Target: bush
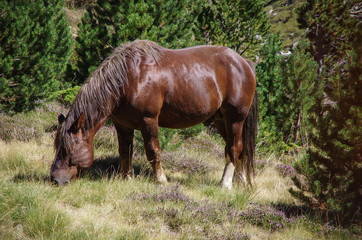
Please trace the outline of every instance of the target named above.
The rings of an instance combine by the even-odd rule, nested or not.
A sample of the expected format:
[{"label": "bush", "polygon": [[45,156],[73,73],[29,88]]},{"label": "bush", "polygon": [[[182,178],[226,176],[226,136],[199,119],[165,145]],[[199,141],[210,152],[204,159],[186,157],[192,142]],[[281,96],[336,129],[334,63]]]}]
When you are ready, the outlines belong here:
[{"label": "bush", "polygon": [[72,50],[73,40],[69,30],[69,25],[63,7],[65,3],[61,0],[52,0],[48,1],[36,0],[32,1],[24,0],[17,0],[13,1],[0,1],[0,7],[1,11],[0,26],[1,31],[0,42],[0,107],[7,112],[22,111],[34,107],[37,100],[46,97],[52,92],[60,88],[61,84],[61,77],[64,72]]},{"label": "bush", "polygon": [[173,1],[161,1],[157,0],[143,1],[108,1],[100,0],[93,6],[88,8],[82,19],[79,29],[76,46],[76,52],[78,59],[75,65],[77,82],[82,84],[85,80],[109,54],[111,50],[125,42],[132,41],[139,39],[146,39],[155,41],[165,47],[172,47],[174,48],[194,45],[197,43],[193,34],[194,24],[196,17],[195,11],[197,12],[200,7],[200,0],[196,1],[183,0]]},{"label": "bush", "polygon": [[282,56],[279,54],[281,43],[278,35],[270,35],[261,50],[261,62],[257,67],[258,90],[260,102],[259,108],[260,116],[258,143],[262,151],[272,151],[279,155],[292,151],[300,146],[306,146],[308,138],[308,130],[309,126],[307,120],[308,116],[308,112],[311,108],[314,95],[320,92],[320,84],[316,83],[317,75],[317,64],[306,50],[308,42],[304,40],[300,40],[297,46],[293,50],[292,54],[287,57]]},{"label": "bush", "polygon": [[290,189],[290,193],[304,202],[323,211],[329,222],[328,216],[333,216],[333,223],[340,225],[361,224],[362,203],[361,198],[362,175],[361,154],[362,150],[361,139],[361,117],[362,113],[361,90],[360,86],[362,65],[361,66],[362,52],[361,42],[362,34],[362,25],[358,19],[351,16],[352,1],[340,1],[336,0],[324,1],[316,0],[307,2],[299,11],[299,20],[302,26],[310,29],[307,36],[311,41],[310,51],[319,64],[318,73],[318,81],[322,86],[324,94],[319,94],[314,97],[314,103],[309,114],[311,129],[309,136],[311,146],[308,150],[308,154],[304,159],[297,163],[297,173],[305,178],[293,178],[296,189]]},{"label": "bush", "polygon": [[80,86],[76,86],[68,88],[53,92],[49,97],[49,100],[56,100],[68,106],[70,106],[75,99],[79,90],[82,87]]},{"label": "bush", "polygon": [[28,141],[33,140],[40,141],[45,133],[52,133],[56,130],[57,122],[57,114],[66,110],[59,105],[54,103],[46,103],[40,107],[35,110],[24,113],[18,113],[14,115],[10,115],[6,114],[0,112],[0,140],[8,142],[13,140],[18,141]]}]

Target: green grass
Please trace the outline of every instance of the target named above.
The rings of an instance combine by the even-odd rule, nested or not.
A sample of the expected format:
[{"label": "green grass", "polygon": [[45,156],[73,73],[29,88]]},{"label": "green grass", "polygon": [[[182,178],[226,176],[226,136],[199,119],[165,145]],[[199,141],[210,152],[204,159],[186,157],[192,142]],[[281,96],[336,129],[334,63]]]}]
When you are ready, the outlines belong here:
[{"label": "green grass", "polygon": [[134,163],[136,178],[127,181],[120,178],[118,162],[116,136],[111,127],[107,127],[99,132],[96,139],[95,162],[91,168],[68,186],[58,187],[51,185],[47,179],[54,154],[52,144],[53,133],[44,133],[40,137],[21,141],[17,138],[5,141],[0,139],[0,239],[251,239],[357,239],[354,235],[350,236],[348,231],[325,228],[317,218],[307,216],[293,219],[276,210],[280,206],[303,208],[287,191],[292,184],[289,178],[281,176],[275,166],[277,160],[273,157],[258,159],[267,162],[263,167],[258,166],[253,188],[246,189],[241,186],[236,186],[230,191],[218,187],[224,166],[223,153],[224,147],[220,138],[210,135],[205,129],[191,130],[192,136],[180,139],[179,132],[172,133],[173,139],[168,140],[163,155],[164,168],[169,181],[168,185],[158,185],[153,182],[152,172],[139,141],[136,145]]}]

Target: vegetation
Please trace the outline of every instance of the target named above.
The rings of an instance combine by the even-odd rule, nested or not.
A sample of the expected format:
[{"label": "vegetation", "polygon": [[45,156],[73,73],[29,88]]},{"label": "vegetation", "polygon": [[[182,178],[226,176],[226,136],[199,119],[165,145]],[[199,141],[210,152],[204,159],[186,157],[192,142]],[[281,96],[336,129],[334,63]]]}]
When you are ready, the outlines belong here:
[{"label": "vegetation", "polygon": [[56,0],[46,1],[38,0],[29,2],[25,0],[18,0],[16,1],[0,1],[0,7],[1,11],[0,24],[1,33],[0,40],[0,99],[1,109],[7,112],[22,111],[34,107],[39,99],[44,99],[52,92],[58,89],[62,86],[66,85],[62,76],[66,68],[72,49],[73,40],[69,31],[69,25],[65,13],[62,9],[64,5],[63,0]]},{"label": "vegetation", "polygon": [[[239,1],[219,0],[138,1],[66,0],[66,9],[62,0],[16,1],[0,1],[0,58],[0,211],[0,238],[9,239],[287,239],[299,237],[312,239],[357,239],[361,234],[361,128],[361,88],[361,25],[358,19],[358,1],[320,0],[290,1],[283,0],[261,1]],[[57,114],[66,111],[83,82],[113,48],[124,42],[137,39],[150,39],[172,49],[201,44],[214,44],[228,46],[244,56],[257,61],[257,73],[260,116],[255,179],[253,188],[247,189],[237,186],[229,192],[218,187],[223,168],[224,146],[221,137],[202,125],[183,130],[160,129],[160,141],[163,151],[163,163],[170,183],[164,187],[153,183],[150,165],[145,158],[141,134],[136,132],[134,141],[134,165],[137,179],[124,181],[119,174],[117,133],[109,123],[103,126],[94,139],[96,161],[91,168],[69,186],[56,188],[47,181],[53,156],[52,143],[57,125]],[[70,30],[66,16],[70,19],[75,12],[79,15],[74,18]],[[75,36],[75,48],[70,34]]]},{"label": "vegetation", "polygon": [[324,210],[327,218],[333,216],[332,220],[340,224],[361,224],[361,218],[362,198],[360,190],[362,182],[361,176],[362,172],[361,157],[361,91],[360,87],[361,75],[361,62],[362,52],[360,43],[362,28],[358,20],[351,15],[351,2],[309,0],[301,9],[299,21],[303,27],[307,27],[312,30],[308,33],[308,37],[311,41],[310,51],[319,66],[318,71],[318,79],[322,84],[324,94],[315,95],[313,107],[310,112],[310,117],[312,130],[310,136],[312,144],[306,156],[298,165],[297,171],[307,178],[303,184],[300,179],[294,178],[298,191],[291,190],[292,194],[312,206],[316,206]]},{"label": "vegetation", "polygon": [[[221,139],[213,136],[204,128],[198,134],[183,141],[181,145],[176,141],[179,137],[176,133],[164,149],[163,158],[166,173],[169,178],[169,184],[163,187],[153,182],[152,171],[138,140],[135,144],[134,163],[136,179],[126,181],[121,178],[118,159],[116,133],[113,127],[105,126],[96,134],[95,145],[95,162],[90,170],[81,174],[80,178],[63,187],[54,187],[48,181],[49,170],[54,154],[51,144],[53,137],[51,132],[45,132],[37,139],[0,142],[0,236],[5,239],[167,239],[251,239],[255,238],[270,239],[288,239],[294,236],[305,236],[309,238],[332,239],[358,239],[349,231],[336,228],[331,225],[326,225],[312,214],[307,214],[309,210],[297,204],[287,191],[292,184],[289,178],[290,166],[282,163],[277,164],[277,159],[261,160],[256,162],[257,171],[254,188],[246,190],[239,186],[230,191],[217,187],[223,170],[223,145]],[[38,119],[58,112],[57,105],[36,111]],[[54,121],[50,118],[39,125],[51,125]],[[20,120],[10,128],[22,128],[22,124]],[[29,120],[34,120],[35,116],[29,116]]]},{"label": "vegetation", "polygon": [[305,29],[301,28],[298,28],[298,21],[297,23],[298,14],[296,10],[302,6],[307,0],[269,0],[265,2],[265,10],[268,16],[268,22],[270,26],[270,32],[274,34],[280,34],[281,40],[281,44],[282,50],[292,50],[293,46],[298,42],[299,38],[303,36]]},{"label": "vegetation", "polygon": [[178,48],[195,45],[197,42],[193,33],[196,16],[200,5],[200,1],[181,0],[164,2],[159,0],[153,0],[151,1],[97,1],[97,4],[88,8],[79,27],[76,48],[77,59],[75,68],[78,83],[82,83],[109,54],[111,50],[125,42],[140,39],[146,39],[155,41],[165,47]]},{"label": "vegetation", "polygon": [[204,44],[210,44],[227,46],[237,52],[244,57],[249,58],[254,60],[261,43],[263,42],[269,27],[267,24],[267,16],[264,10],[264,0],[233,0],[211,1],[205,0],[204,7],[198,17],[197,26],[201,35],[199,41]]},{"label": "vegetation", "polygon": [[300,40],[298,44],[289,56],[283,56],[279,54],[281,47],[281,43],[279,35],[269,35],[260,52],[260,57],[261,61],[257,68],[258,90],[260,102],[259,110],[260,114],[259,132],[258,137],[259,149],[262,151],[270,151],[275,152],[279,155],[302,147],[307,146],[308,136],[307,132],[308,124],[307,120],[309,111],[313,104],[313,96],[321,93],[320,85],[316,81],[318,64],[312,59],[310,54],[306,52],[307,44],[306,40]]}]

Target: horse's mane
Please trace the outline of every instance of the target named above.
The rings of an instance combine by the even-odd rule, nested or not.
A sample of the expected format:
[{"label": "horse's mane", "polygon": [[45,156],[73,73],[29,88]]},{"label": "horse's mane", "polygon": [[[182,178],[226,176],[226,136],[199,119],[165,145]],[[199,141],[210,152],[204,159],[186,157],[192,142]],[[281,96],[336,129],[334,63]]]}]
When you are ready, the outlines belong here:
[{"label": "horse's mane", "polygon": [[[127,60],[130,60],[134,63],[135,56],[144,56],[146,55],[152,57],[157,64],[159,63],[163,55],[163,48],[152,41],[142,40],[136,40],[136,41],[126,43],[116,48],[87,79],[80,89],[75,99],[72,104],[65,122],[58,129],[54,143],[55,147],[60,145],[62,136],[65,136],[65,132],[69,130],[74,121],[83,113],[85,114],[85,123],[84,128],[87,129],[94,127],[94,119],[86,115],[97,111],[97,114],[108,115],[113,111],[111,102],[118,102],[120,96],[123,90],[123,86],[127,84],[127,71],[128,69]],[[65,144],[69,146],[66,142]]]}]

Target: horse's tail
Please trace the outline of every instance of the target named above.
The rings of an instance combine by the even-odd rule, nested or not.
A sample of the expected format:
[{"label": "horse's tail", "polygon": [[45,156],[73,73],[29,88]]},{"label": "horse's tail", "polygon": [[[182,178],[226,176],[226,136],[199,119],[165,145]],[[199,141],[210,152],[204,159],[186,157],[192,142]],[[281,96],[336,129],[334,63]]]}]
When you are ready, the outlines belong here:
[{"label": "horse's tail", "polygon": [[[238,162],[236,166],[236,172],[235,177],[237,178],[236,181],[242,181],[251,185],[253,185],[251,181],[254,174],[254,163],[256,143],[257,130],[258,118],[258,99],[257,90],[255,90],[253,100],[247,117],[244,123],[242,137],[243,145],[243,149]],[[253,62],[246,60],[252,69],[255,76],[255,66]]]}]

